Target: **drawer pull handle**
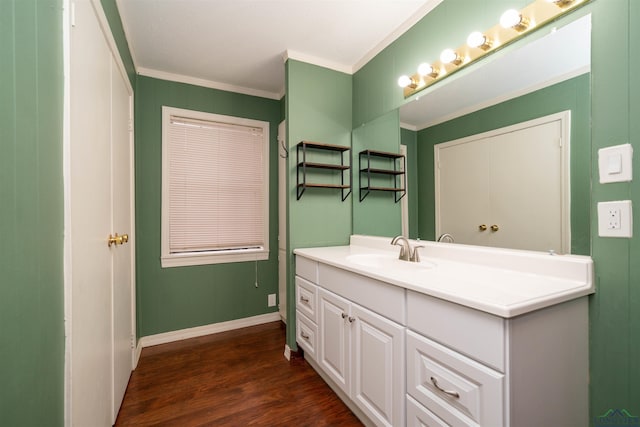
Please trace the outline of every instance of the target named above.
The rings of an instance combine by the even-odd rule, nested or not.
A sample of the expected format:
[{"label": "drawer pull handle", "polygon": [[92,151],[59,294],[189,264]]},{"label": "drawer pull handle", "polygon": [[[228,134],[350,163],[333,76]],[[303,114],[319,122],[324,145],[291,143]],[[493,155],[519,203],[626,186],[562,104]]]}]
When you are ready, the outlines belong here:
[{"label": "drawer pull handle", "polygon": [[301,330],[301,335],[303,339],[308,340],[309,340],[310,336],[304,332],[302,331]]},{"label": "drawer pull handle", "polygon": [[433,384],[437,389],[443,393],[444,393],[457,399],[461,397],[460,396],[458,392],[445,390],[439,386],[436,378],[432,376],[430,379]]},{"label": "drawer pull handle", "polygon": [[309,299],[303,296],[301,296],[300,299],[303,303],[308,303],[309,301]]}]

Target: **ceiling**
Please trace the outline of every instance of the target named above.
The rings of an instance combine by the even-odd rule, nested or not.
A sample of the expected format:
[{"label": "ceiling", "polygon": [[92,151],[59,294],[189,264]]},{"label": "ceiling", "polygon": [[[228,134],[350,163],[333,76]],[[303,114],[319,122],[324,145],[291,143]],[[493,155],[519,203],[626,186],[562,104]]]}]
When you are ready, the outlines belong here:
[{"label": "ceiling", "polygon": [[356,71],[443,0],[116,0],[137,72],[144,75],[179,81],[275,99],[281,98],[284,93],[284,59],[292,58],[348,73]]}]

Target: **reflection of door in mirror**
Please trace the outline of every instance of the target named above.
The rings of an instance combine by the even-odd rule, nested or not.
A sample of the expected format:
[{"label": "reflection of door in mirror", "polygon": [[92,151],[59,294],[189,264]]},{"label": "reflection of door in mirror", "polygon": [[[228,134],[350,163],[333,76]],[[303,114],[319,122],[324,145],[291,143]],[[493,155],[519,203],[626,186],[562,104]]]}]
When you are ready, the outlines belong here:
[{"label": "reflection of door in mirror", "polygon": [[500,129],[436,145],[435,149],[436,175],[436,234],[450,233],[457,243],[545,251],[552,250],[558,253],[570,253],[569,197],[569,134],[570,112],[568,111]]}]

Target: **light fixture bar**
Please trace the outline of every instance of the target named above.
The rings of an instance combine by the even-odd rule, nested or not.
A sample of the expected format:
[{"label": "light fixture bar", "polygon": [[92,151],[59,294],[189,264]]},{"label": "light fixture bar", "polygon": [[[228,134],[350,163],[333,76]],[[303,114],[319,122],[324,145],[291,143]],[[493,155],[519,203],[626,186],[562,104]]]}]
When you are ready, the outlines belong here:
[{"label": "light fixture bar", "polygon": [[[455,49],[448,49],[454,53],[455,57],[452,61],[444,61],[453,59],[450,55],[432,62],[429,74],[423,74],[426,68],[410,77],[411,84],[404,87],[404,97],[407,98],[421,91],[483,57],[515,41],[529,33],[589,2],[591,0],[536,0],[519,11],[508,12],[512,15],[511,26],[505,28],[499,23],[487,31],[472,33],[467,39],[467,43]],[[431,77],[425,80],[426,76]]]}]

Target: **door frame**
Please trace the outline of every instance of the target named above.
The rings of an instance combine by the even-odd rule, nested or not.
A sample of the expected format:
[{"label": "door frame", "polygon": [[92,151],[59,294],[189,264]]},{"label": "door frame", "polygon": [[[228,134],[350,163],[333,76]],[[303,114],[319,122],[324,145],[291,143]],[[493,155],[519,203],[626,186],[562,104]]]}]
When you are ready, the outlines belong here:
[{"label": "door frame", "polygon": [[[73,374],[71,370],[71,362],[73,355],[71,351],[72,331],[72,278],[71,213],[70,191],[71,187],[71,115],[70,92],[71,82],[70,76],[71,62],[71,28],[74,24],[75,7],[74,0],[63,0],[63,12],[62,16],[63,32],[63,159],[64,213],[63,263],[64,315],[65,345],[64,380],[64,425],[70,427],[72,423],[71,414],[71,381]],[[110,29],[109,23],[99,0],[90,0],[90,2],[112,55],[118,70],[124,80],[129,96],[129,113],[130,119],[129,132],[130,161],[128,166],[130,170],[130,204],[131,226],[129,243],[131,247],[131,335],[132,339],[131,360],[132,370],[136,368],[140,353],[136,345],[137,340],[136,329],[136,285],[135,198],[134,115],[134,92],[125,67]],[[113,392],[113,380],[111,394]]]}]

